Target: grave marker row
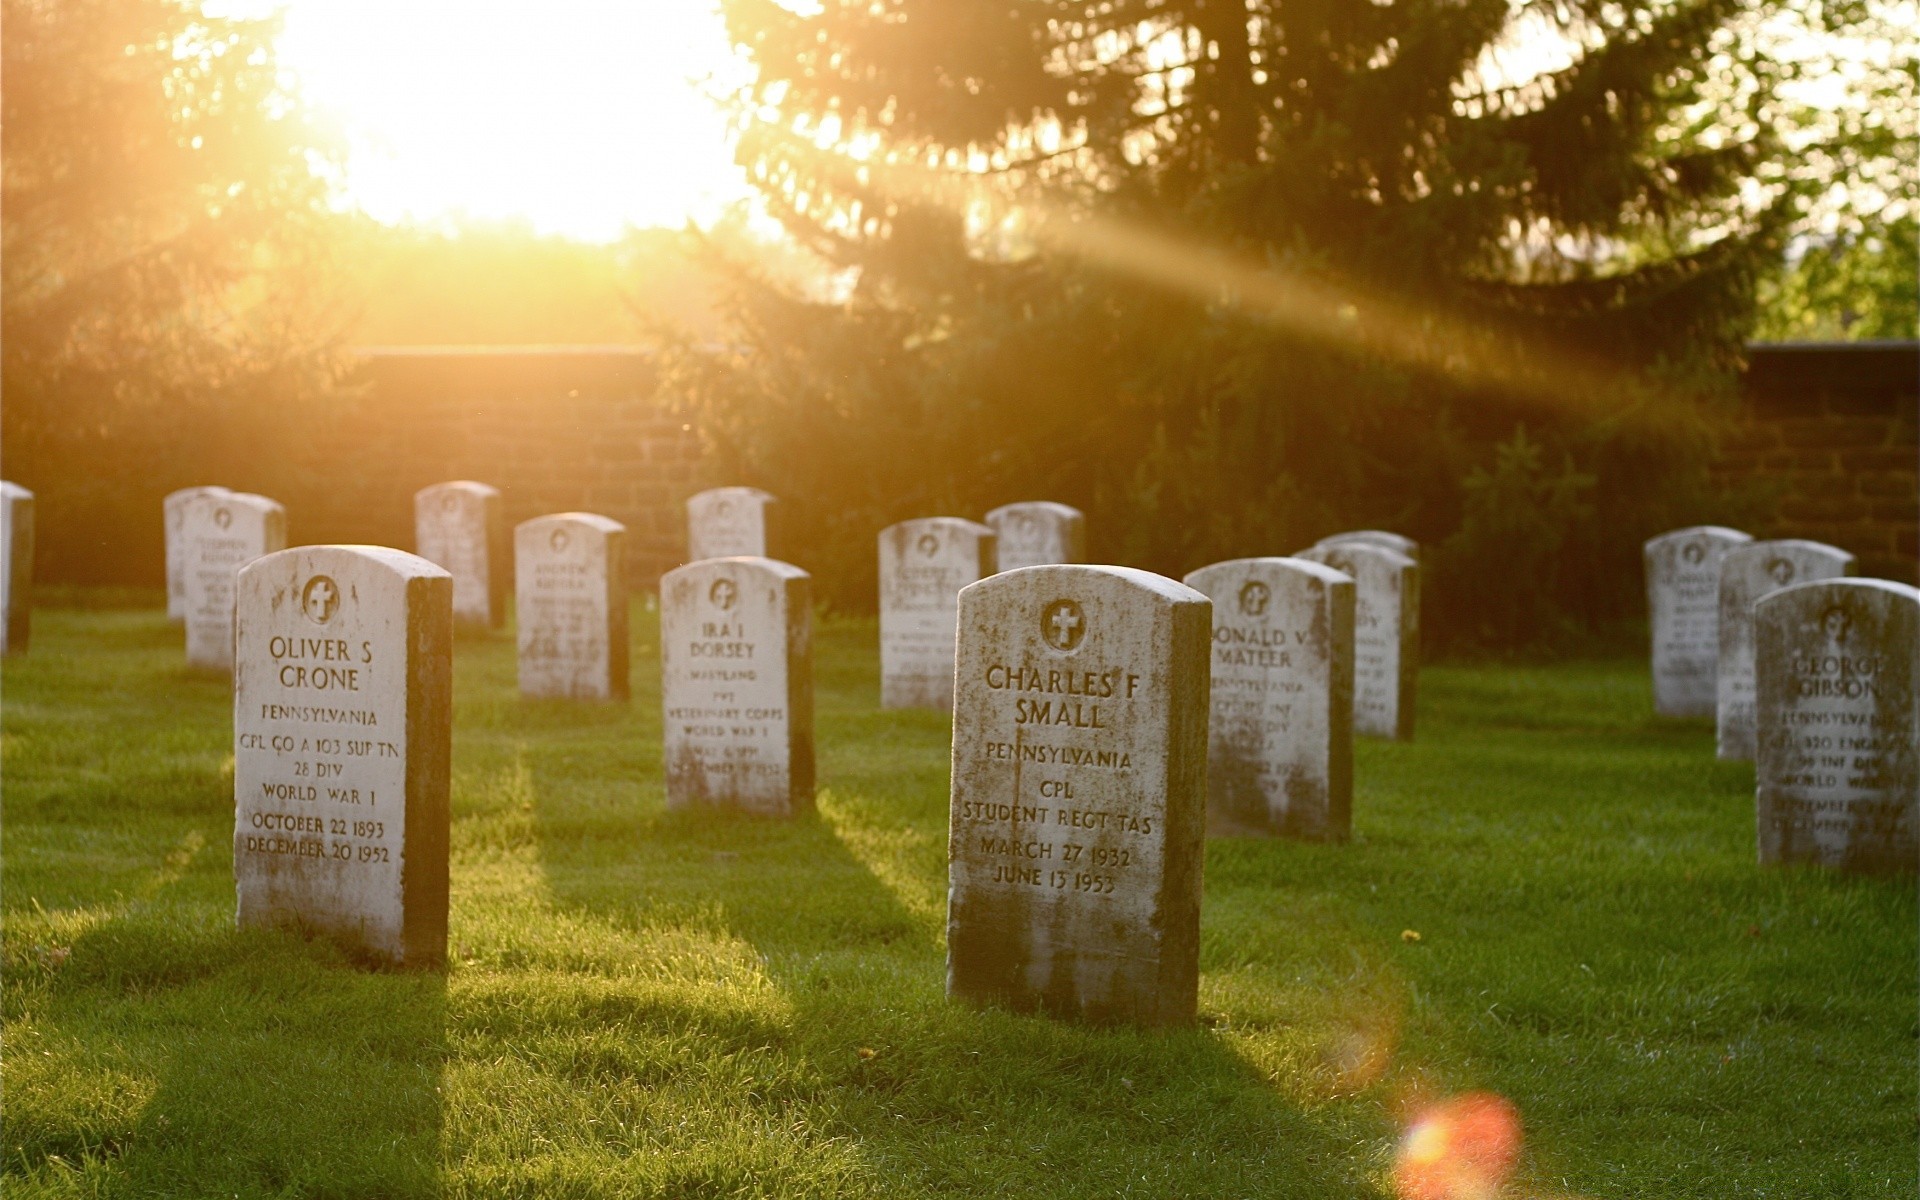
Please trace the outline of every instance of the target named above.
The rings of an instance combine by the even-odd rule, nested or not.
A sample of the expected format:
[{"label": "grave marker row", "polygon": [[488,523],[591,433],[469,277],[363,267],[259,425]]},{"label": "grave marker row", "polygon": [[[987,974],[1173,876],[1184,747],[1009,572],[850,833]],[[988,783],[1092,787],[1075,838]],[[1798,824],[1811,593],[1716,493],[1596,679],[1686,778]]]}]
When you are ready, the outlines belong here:
[{"label": "grave marker row", "polygon": [[35,545],[34,496],[27,488],[0,480],[0,654],[15,655],[25,653],[29,646],[32,599],[32,576]]}]

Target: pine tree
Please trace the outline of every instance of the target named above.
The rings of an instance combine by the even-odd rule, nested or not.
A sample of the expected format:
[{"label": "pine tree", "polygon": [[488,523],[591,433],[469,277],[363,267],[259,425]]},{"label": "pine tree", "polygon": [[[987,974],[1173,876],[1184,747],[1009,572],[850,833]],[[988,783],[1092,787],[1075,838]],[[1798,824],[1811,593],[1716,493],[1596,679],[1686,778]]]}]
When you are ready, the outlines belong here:
[{"label": "pine tree", "polygon": [[[1594,619],[1626,610],[1634,578],[1627,540],[1683,513],[1701,473],[1700,397],[1723,391],[1738,360],[1757,265],[1775,241],[1775,214],[1744,199],[1741,185],[1771,150],[1762,124],[1733,137],[1698,120],[1718,36],[1742,11],[1740,0],[1514,3],[1507,0],[1018,0],[829,0],[804,13],[767,0],[727,0],[729,27],[757,70],[741,109],[740,159],[789,231],[860,280],[837,320],[835,371],[809,356],[824,327],[749,286],[744,300],[754,353],[739,371],[708,363],[680,380],[745,469],[792,477],[856,422],[906,423],[913,452],[857,467],[868,479],[861,516],[870,520],[1043,494],[1104,509],[1092,537],[1101,557],[1176,572],[1231,554],[1284,553],[1339,525],[1389,523],[1435,544],[1458,534],[1469,479],[1519,436],[1542,490],[1563,479],[1593,483],[1590,501],[1539,518],[1583,523],[1532,541],[1590,561],[1592,569],[1561,573],[1560,610]],[[763,423],[770,411],[813,412],[807,453],[771,449]],[[1469,577],[1497,548],[1455,544],[1453,575]],[[886,380],[862,362],[891,362]]]}]

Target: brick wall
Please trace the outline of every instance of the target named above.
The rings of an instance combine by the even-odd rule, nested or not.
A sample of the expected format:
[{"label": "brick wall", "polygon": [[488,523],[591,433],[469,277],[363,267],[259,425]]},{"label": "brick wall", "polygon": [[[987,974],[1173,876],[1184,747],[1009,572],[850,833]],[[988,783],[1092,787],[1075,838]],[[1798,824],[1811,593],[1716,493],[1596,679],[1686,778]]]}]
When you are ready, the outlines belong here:
[{"label": "brick wall", "polygon": [[340,488],[285,500],[297,541],[361,541],[412,548],[412,494],[423,486],[453,479],[474,479],[499,488],[509,524],[553,512],[579,510],[604,514],[627,525],[633,581],[646,587],[682,560],[685,547],[684,499],[707,484],[699,475],[695,435],[658,404],[654,371],[646,352],[628,348],[476,348],[365,350],[357,379],[366,389],[339,441],[352,452],[333,451]]},{"label": "brick wall", "polygon": [[1758,345],[1751,348],[1743,421],[1723,443],[1716,473],[1723,485],[1754,487],[1763,497],[1770,515],[1747,526],[1755,536],[1809,538],[1842,547],[1859,556],[1859,574],[1920,583],[1920,354],[1920,342]]}]

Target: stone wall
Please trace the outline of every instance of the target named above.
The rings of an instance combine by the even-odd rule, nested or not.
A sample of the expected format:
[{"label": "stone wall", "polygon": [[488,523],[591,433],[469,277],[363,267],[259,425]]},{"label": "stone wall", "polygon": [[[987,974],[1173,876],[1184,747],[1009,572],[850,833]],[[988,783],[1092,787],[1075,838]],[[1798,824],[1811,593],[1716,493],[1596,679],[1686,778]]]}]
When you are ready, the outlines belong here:
[{"label": "stone wall", "polygon": [[1745,386],[1745,412],[1741,424],[1724,440],[1716,474],[1723,486],[1756,488],[1771,514],[1747,527],[1757,537],[1804,537],[1842,547],[1859,557],[1859,574],[1920,583],[1920,358],[1920,342],[1754,345]]},{"label": "stone wall", "polygon": [[367,391],[352,409],[345,441],[356,447],[354,462],[338,464],[345,484],[336,494],[286,498],[291,532],[298,541],[364,541],[413,548],[412,494],[425,485],[456,479],[474,479],[499,488],[509,525],[554,512],[588,510],[626,524],[632,580],[651,589],[662,573],[683,561],[686,534],[684,500],[707,483],[698,477],[698,446],[692,431],[659,405],[653,368],[646,352],[630,348],[456,348],[443,349],[372,349],[364,352],[357,380]]}]

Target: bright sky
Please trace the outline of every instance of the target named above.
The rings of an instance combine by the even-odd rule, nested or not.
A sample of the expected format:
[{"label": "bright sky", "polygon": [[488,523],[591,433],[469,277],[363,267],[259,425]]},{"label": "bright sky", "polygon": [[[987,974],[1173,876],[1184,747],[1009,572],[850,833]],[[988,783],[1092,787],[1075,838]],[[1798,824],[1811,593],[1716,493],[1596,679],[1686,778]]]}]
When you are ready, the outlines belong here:
[{"label": "bright sky", "polygon": [[719,17],[710,0],[230,0],[218,7],[236,14],[284,13],[281,63],[298,77],[303,93],[335,124],[347,148],[345,198],[383,221],[524,218],[540,232],[596,241],[614,240],[629,225],[644,227],[710,220],[725,203],[748,192],[726,142],[724,120],[707,96],[714,83],[738,79]]}]

